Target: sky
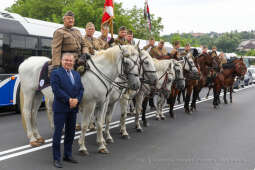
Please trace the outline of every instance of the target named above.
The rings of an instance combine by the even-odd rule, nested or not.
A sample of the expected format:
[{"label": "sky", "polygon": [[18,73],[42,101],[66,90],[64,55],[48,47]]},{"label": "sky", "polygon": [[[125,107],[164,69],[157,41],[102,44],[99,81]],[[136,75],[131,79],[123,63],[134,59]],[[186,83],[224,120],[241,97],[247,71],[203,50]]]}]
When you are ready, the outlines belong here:
[{"label": "sky", "polygon": [[[246,31],[255,30],[255,14],[254,10],[255,4],[255,0],[148,0],[149,7],[150,9],[150,13],[162,18],[162,24],[164,25],[164,29],[161,33],[161,35],[173,33],[177,32],[181,33],[185,32],[187,33],[192,32],[196,32],[207,33],[212,31],[221,33],[224,32],[229,32],[234,30],[241,31]],[[130,9],[135,5],[139,8],[144,8],[144,0],[114,0],[114,1],[123,3],[123,8]],[[0,0],[0,11],[12,5],[15,0]]]}]

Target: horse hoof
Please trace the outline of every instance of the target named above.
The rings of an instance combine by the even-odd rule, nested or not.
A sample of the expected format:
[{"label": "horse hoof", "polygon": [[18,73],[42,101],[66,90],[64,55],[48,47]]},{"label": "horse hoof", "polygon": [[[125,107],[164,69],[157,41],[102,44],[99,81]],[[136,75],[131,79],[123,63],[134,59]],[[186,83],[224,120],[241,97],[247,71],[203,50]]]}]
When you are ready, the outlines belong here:
[{"label": "horse hoof", "polygon": [[143,126],[146,127],[150,126],[149,125],[149,123],[145,122],[143,122]]},{"label": "horse hoof", "polygon": [[159,120],[160,120],[160,117],[157,117],[154,119]]},{"label": "horse hoof", "polygon": [[166,119],[164,115],[162,118],[161,116],[161,120],[165,120]]},{"label": "horse hoof", "polygon": [[77,131],[81,131],[81,126],[80,125],[76,125],[75,130]]},{"label": "horse hoof", "polygon": [[89,154],[90,153],[86,150],[81,150],[79,151],[80,155],[84,156],[88,156]]},{"label": "horse hoof", "polygon": [[111,153],[107,150],[109,149],[104,148],[106,149],[101,149],[97,152],[99,153],[104,154],[108,154]]},{"label": "horse hoof", "polygon": [[142,133],[144,131],[140,128],[136,128],[136,130],[138,133]]},{"label": "horse hoof", "polygon": [[46,143],[45,142],[45,140],[41,137],[39,138],[38,138],[36,142],[42,144]]},{"label": "horse hoof", "polygon": [[124,139],[130,139],[129,135],[125,135],[121,133],[121,138]]},{"label": "horse hoof", "polygon": [[114,142],[114,140],[110,138],[105,140],[107,141],[106,142],[109,144],[115,143]]},{"label": "horse hoof", "polygon": [[34,142],[30,142],[30,146],[35,147],[39,147],[41,144],[36,141],[32,141]]},{"label": "horse hoof", "polygon": [[170,114],[170,116],[173,120],[174,119],[176,118],[175,114]]}]

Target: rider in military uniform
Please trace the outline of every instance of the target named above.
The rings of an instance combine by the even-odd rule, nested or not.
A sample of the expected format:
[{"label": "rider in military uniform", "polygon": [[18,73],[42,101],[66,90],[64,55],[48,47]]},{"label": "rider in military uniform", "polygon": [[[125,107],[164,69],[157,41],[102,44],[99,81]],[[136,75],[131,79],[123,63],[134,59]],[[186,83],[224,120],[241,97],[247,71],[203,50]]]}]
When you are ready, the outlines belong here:
[{"label": "rider in military uniform", "polygon": [[128,43],[126,39],[125,39],[127,34],[127,30],[125,26],[121,26],[119,29],[118,36],[114,41],[113,45],[127,45]]},{"label": "rider in military uniform", "polygon": [[190,51],[190,44],[188,42],[185,46],[184,51],[179,55],[182,56],[187,56],[187,55]]},{"label": "rider in military uniform", "polygon": [[95,54],[95,49],[96,51],[100,49],[100,46],[98,40],[95,38],[93,36],[95,32],[95,27],[93,23],[92,22],[88,22],[85,29],[86,33],[85,37],[83,39],[85,43],[88,46],[85,48],[85,52],[90,54],[93,55]]},{"label": "rider in military uniform", "polygon": [[107,40],[109,31],[109,29],[108,25],[102,25],[101,28],[101,35],[102,36],[98,37],[97,41],[98,39],[99,48],[98,50],[106,49],[109,48],[109,44]]},{"label": "rider in military uniform", "polygon": [[222,70],[223,72],[223,68],[222,65],[227,63],[227,59],[226,59],[224,54],[222,51],[219,56],[220,62],[219,67],[221,72]]},{"label": "rider in military uniform", "polygon": [[126,39],[128,43],[128,44],[133,45],[135,45],[135,41],[133,39],[133,34],[132,30],[128,30],[127,32]]},{"label": "rider in military uniform", "polygon": [[149,40],[149,44],[143,47],[143,49],[147,51],[148,52],[150,52],[153,47],[154,49],[155,45],[155,40],[152,36]]},{"label": "rider in military uniform", "polygon": [[52,65],[49,66],[49,76],[53,69],[58,67],[59,66],[60,66],[61,55],[66,52],[73,53],[75,57],[75,59],[78,59],[82,54],[86,54],[85,47],[86,49],[86,45],[82,38],[82,36],[79,30],[74,28],[73,29],[75,19],[74,18],[74,13],[70,11],[69,11],[67,12],[66,12],[63,18],[64,23],[64,27],[58,29],[54,32],[52,44]]},{"label": "rider in military uniform", "polygon": [[174,43],[174,47],[172,51],[171,50],[170,55],[172,59],[180,60],[181,59],[179,51],[180,45],[180,41],[175,41]]},{"label": "rider in military uniform", "polygon": [[160,40],[160,42],[159,42],[157,47],[152,48],[149,53],[151,56],[152,57],[158,59],[167,59],[163,57],[167,56],[167,51],[165,47],[164,46],[164,40]]}]

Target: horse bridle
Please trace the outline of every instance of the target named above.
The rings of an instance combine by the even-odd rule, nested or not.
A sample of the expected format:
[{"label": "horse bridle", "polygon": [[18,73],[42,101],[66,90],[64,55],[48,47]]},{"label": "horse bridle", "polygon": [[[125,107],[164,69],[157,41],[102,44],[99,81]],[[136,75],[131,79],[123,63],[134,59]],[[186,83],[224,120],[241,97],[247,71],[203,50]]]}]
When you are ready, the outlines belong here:
[{"label": "horse bridle", "polygon": [[[139,75],[143,76],[141,78],[140,80],[141,82],[142,83],[150,85],[153,85],[148,81],[146,81],[145,77],[149,78],[148,72],[149,73],[156,73],[156,71],[150,70],[146,70],[144,64],[145,60],[149,57],[147,55],[143,60],[141,55],[142,51],[140,49],[138,50],[139,54],[139,61],[140,59],[139,64],[139,68],[138,66],[139,70]],[[142,71],[142,75],[141,74]]]}]

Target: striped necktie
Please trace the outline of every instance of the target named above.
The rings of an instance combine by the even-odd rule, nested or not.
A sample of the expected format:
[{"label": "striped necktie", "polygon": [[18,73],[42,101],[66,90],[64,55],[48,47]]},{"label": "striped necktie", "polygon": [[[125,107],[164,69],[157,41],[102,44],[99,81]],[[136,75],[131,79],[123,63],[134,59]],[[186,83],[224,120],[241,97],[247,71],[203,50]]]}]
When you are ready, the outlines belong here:
[{"label": "striped necktie", "polygon": [[75,83],[73,75],[72,75],[71,71],[67,71],[67,73],[71,81],[72,85],[75,85]]}]

